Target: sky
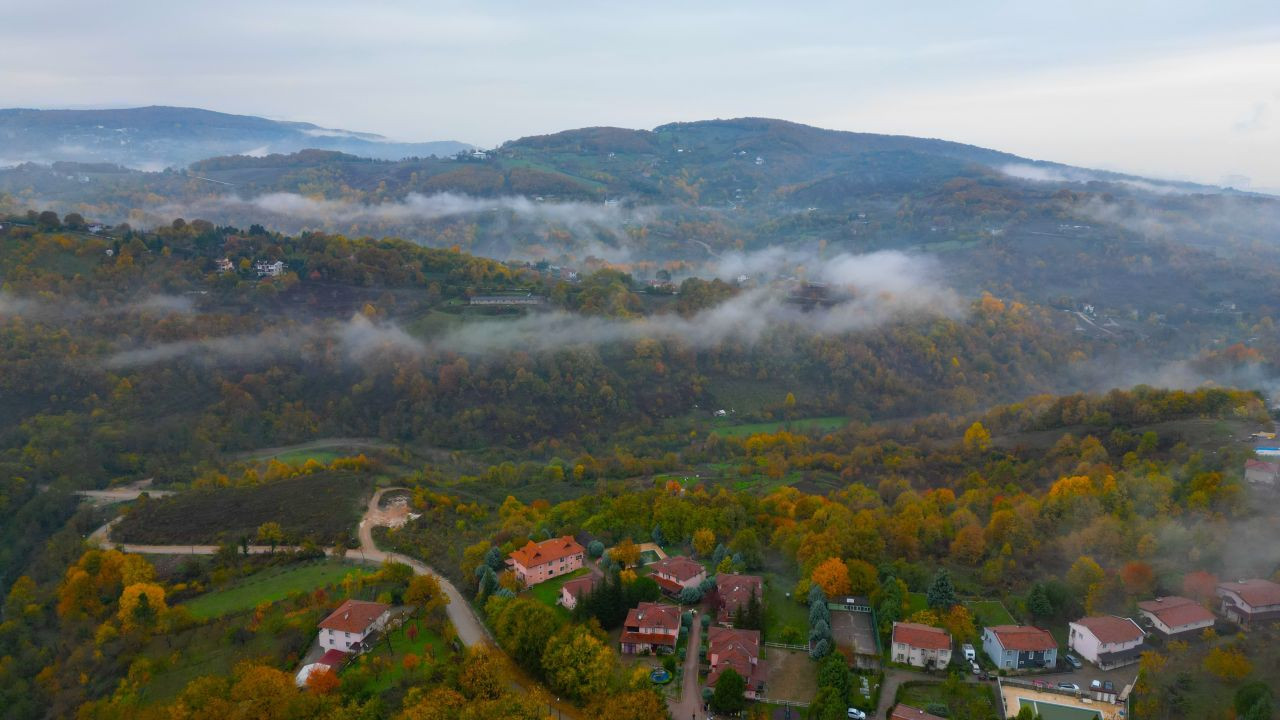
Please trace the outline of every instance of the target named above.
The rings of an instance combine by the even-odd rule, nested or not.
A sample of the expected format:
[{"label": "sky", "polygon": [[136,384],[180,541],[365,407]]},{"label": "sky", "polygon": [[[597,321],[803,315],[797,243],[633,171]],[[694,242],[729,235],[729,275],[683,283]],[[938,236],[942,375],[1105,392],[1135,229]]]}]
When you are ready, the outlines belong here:
[{"label": "sky", "polygon": [[774,117],[836,129],[937,137],[1075,165],[1269,191],[1280,191],[1280,2],[1247,0],[1074,0],[851,2],[648,1],[640,3],[475,1],[463,3],[416,1],[233,0],[205,3],[141,0],[0,0],[0,107],[78,108],[177,105],[308,122],[413,141],[453,139],[488,147],[519,137],[599,124],[645,129],[669,122],[745,116]]}]

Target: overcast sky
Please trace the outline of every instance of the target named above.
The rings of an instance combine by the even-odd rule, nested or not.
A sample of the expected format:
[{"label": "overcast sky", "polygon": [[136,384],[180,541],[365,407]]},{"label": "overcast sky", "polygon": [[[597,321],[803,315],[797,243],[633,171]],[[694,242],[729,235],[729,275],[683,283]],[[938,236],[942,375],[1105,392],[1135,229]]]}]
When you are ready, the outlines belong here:
[{"label": "overcast sky", "polygon": [[1065,163],[1173,178],[1280,190],[1280,0],[1111,0],[883,2],[556,2],[327,2],[323,0],[221,0],[207,3],[134,0],[0,0],[0,107],[115,107],[154,104],[193,106],[384,134],[402,140],[456,139],[488,147],[516,137],[594,124],[648,128],[671,121],[743,116],[777,117],[831,128],[940,137]]}]

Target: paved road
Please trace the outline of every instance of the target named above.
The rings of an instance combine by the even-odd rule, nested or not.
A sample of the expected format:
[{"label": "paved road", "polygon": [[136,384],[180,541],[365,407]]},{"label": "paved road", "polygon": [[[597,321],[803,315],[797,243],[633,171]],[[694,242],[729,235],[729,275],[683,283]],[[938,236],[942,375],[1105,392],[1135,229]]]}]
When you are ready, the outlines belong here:
[{"label": "paved road", "polygon": [[669,700],[668,705],[673,720],[696,719],[702,712],[701,688],[699,681],[700,640],[701,624],[699,618],[695,615],[689,634],[686,646],[687,653],[684,663],[681,697],[679,701]]},{"label": "paved road", "polygon": [[[403,488],[388,488],[377,491],[369,502],[367,511],[359,526],[360,550],[347,551],[345,559],[380,564],[388,559],[408,565],[416,574],[433,575],[438,579],[441,589],[450,598],[446,611],[463,645],[493,644],[492,638],[467,601],[452,583],[424,563],[404,555],[378,549],[372,537],[372,523],[367,519],[377,511],[379,501],[385,492]],[[112,543],[109,537],[110,529],[120,518],[116,518],[92,533],[88,539],[90,543],[100,546],[120,547],[126,552],[142,554],[186,555],[214,555],[219,546],[207,545],[147,545]],[[270,546],[252,545],[248,549],[250,554],[265,554],[274,551]],[[276,550],[296,548],[277,547]],[[327,554],[333,555],[332,550],[326,550]]]}]

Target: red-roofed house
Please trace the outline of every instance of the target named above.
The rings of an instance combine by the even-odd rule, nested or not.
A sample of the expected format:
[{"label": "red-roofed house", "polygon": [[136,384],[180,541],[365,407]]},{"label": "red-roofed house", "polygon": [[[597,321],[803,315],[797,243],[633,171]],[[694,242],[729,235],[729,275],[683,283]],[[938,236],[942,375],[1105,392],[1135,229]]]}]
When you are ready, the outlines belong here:
[{"label": "red-roofed house", "polygon": [[1055,667],[1057,660],[1057,644],[1051,634],[1041,629],[1029,626],[1007,625],[985,627],[983,633],[983,649],[1001,670]]},{"label": "red-roofed house", "polygon": [[950,663],[952,643],[950,635],[944,630],[917,623],[894,622],[892,632],[892,657],[894,662],[903,663],[924,668],[931,667],[940,668],[945,667]]},{"label": "red-roofed house", "polygon": [[1114,616],[1085,617],[1069,624],[1070,631],[1068,646],[1104,671],[1138,662],[1144,647],[1145,632],[1131,619]]},{"label": "red-roofed house", "polygon": [[559,603],[564,607],[571,610],[575,608],[577,603],[580,598],[590,593],[603,578],[593,573],[584,577],[572,579],[565,582],[561,589]]},{"label": "red-roofed house", "polygon": [[767,670],[765,665],[760,662],[760,632],[755,630],[740,630],[714,626],[708,629],[708,643],[707,658],[710,667],[707,680],[708,686],[714,688],[721,675],[726,669],[731,668],[745,680],[744,696],[751,700],[763,696]]},{"label": "red-roofed house", "polygon": [[338,650],[344,652],[359,652],[361,643],[370,635],[384,627],[389,619],[391,606],[381,603],[347,599],[336,610],[319,623],[319,643],[325,650]]},{"label": "red-roofed house", "polygon": [[1153,627],[1165,636],[1172,636],[1201,631],[1214,625],[1215,619],[1213,613],[1195,601],[1184,597],[1170,596],[1137,603],[1141,615],[1151,621]]},{"label": "red-roofed house", "polygon": [[1222,612],[1229,620],[1245,625],[1255,621],[1266,621],[1280,619],[1280,585],[1266,580],[1254,579],[1237,582],[1220,583],[1217,588],[1217,594],[1222,600]]},{"label": "red-roofed house", "polygon": [[674,556],[665,558],[649,566],[651,570],[651,577],[663,591],[671,595],[678,595],[686,588],[699,586],[706,578],[706,570],[701,564],[684,556]]},{"label": "red-roofed house", "polygon": [[507,561],[518,580],[527,587],[532,586],[583,567],[585,551],[570,535],[536,543],[530,541],[524,546],[511,553]]},{"label": "red-roofed house", "polygon": [[1276,485],[1280,476],[1280,464],[1257,460],[1248,460],[1245,464],[1245,480],[1253,484]]},{"label": "red-roofed house", "polygon": [[629,611],[620,638],[620,651],[625,654],[637,654],[647,652],[674,652],[681,628],[680,610],[674,606],[655,603],[642,602],[635,608]]},{"label": "red-roofed house", "polygon": [[762,578],[758,576],[723,573],[717,575],[715,579],[717,591],[717,622],[724,624],[732,623],[734,614],[738,608],[746,609],[753,592],[756,596],[758,601],[763,601],[763,587]]}]

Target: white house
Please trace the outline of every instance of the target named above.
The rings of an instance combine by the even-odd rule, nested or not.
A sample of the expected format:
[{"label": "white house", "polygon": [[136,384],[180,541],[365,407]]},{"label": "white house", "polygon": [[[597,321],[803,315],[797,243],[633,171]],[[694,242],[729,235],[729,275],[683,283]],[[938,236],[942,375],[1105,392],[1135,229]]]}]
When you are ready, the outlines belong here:
[{"label": "white house", "polygon": [[568,580],[561,588],[561,593],[559,604],[570,610],[575,609],[579,599],[592,591],[602,578],[594,573],[584,577]]},{"label": "white house", "polygon": [[383,629],[390,618],[391,606],[380,603],[347,599],[331,614],[319,623],[319,644],[326,650],[337,650],[349,653],[360,653],[362,643],[372,634]]},{"label": "white house", "polygon": [[1201,632],[1206,628],[1212,627],[1216,621],[1213,613],[1195,601],[1183,597],[1171,596],[1137,603],[1140,615],[1151,622],[1153,628],[1167,637],[1187,633]]},{"label": "white house", "polygon": [[1085,617],[1069,624],[1069,634],[1068,647],[1104,671],[1138,662],[1144,647],[1145,632],[1131,619],[1112,616]]},{"label": "white house", "polygon": [[1051,634],[1041,629],[1029,626],[1002,625],[985,627],[983,633],[983,649],[999,669],[1009,670],[1054,667],[1057,662],[1057,643]]},{"label": "white house", "polygon": [[894,662],[902,663],[924,668],[944,668],[950,663],[952,643],[950,635],[944,630],[917,623],[894,622],[892,632],[892,649],[891,656]]},{"label": "white house", "polygon": [[1222,612],[1229,620],[1244,625],[1254,621],[1268,621],[1280,619],[1280,585],[1263,579],[1253,579],[1236,582],[1220,583],[1217,587],[1217,593],[1222,601]]},{"label": "white house", "polygon": [[254,269],[259,277],[279,277],[284,271],[284,262],[277,260],[273,262],[263,261],[255,261]]},{"label": "white house", "polygon": [[232,272],[235,268],[233,263],[229,258],[223,258],[216,260],[216,268],[218,273],[225,273]]}]

